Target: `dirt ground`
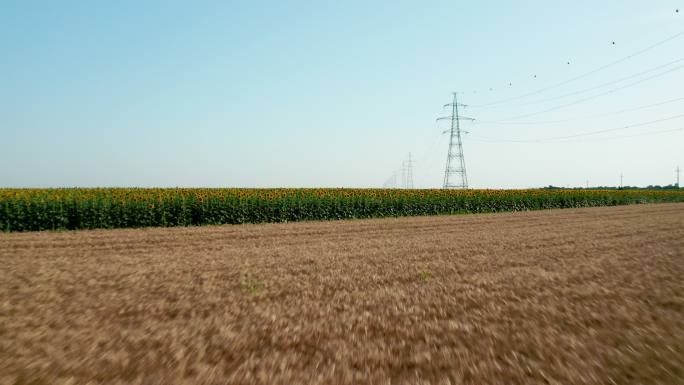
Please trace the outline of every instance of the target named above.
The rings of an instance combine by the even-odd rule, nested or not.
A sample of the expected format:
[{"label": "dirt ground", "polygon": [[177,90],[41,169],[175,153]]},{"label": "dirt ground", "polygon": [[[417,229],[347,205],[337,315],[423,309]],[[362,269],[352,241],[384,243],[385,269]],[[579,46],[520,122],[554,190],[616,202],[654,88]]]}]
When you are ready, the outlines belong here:
[{"label": "dirt ground", "polygon": [[684,204],[648,205],[499,214],[209,227],[0,234],[0,384],[559,384],[684,384]]}]

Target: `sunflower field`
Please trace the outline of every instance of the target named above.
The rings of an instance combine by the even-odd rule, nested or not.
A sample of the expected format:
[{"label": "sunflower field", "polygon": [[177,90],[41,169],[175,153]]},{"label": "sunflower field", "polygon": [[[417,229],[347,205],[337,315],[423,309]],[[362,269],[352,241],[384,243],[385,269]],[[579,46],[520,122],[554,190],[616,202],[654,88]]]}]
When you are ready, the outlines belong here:
[{"label": "sunflower field", "polygon": [[0,189],[0,228],[4,231],[23,231],[110,228],[131,228],[155,226],[181,226],[322,220],[511,211],[666,202],[684,202],[684,190],[567,190],[539,189],[527,190],[357,189],[255,189],[169,188],[165,189],[121,188],[68,188],[64,189]]}]

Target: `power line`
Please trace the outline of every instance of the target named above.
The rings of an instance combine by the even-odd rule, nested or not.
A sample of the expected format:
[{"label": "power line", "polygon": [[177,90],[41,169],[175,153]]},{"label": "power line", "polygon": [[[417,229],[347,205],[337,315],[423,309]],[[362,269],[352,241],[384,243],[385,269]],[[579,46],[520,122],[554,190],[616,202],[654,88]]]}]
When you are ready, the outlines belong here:
[{"label": "power line", "polygon": [[557,106],[540,111],[506,118],[497,120],[494,122],[505,122],[511,120],[515,120],[538,115],[575,105],[607,95],[622,90],[658,77],[660,77],[680,69],[684,68],[684,65],[674,68],[654,75],[623,86],[612,89],[589,97],[577,100],[573,102]]},{"label": "power line", "polygon": [[[580,142],[598,142],[607,141],[637,137],[651,136],[669,133],[675,132],[679,132],[684,131],[684,128],[678,128],[674,129],[670,129],[657,131],[653,131],[637,134],[625,135],[593,139],[589,140],[583,140],[579,141]],[[578,142],[578,140],[565,140],[563,141],[556,142],[558,143]]]},{"label": "power line", "polygon": [[482,107],[494,105],[520,99],[547,91],[586,77],[616,65],[640,55],[668,42],[678,38],[684,34],[684,31],[683,31],[666,38],[636,52],[617,60],[567,80],[518,96],[507,98],[492,102],[473,106],[474,107]]},{"label": "power line", "polygon": [[[434,153],[435,148],[439,143],[442,138],[443,133],[434,137],[434,141],[430,143],[423,155],[423,156],[418,159],[417,163],[424,163],[425,161],[428,157],[429,156]],[[436,123],[436,128],[438,128],[438,126]]]},{"label": "power line", "polygon": [[497,142],[529,143],[535,143],[552,142],[562,140],[595,135],[608,132],[616,131],[643,126],[676,119],[684,117],[684,114],[682,114],[664,118],[623,126],[614,128],[590,131],[577,134],[562,136],[550,137],[530,140],[528,139],[505,139],[483,138],[485,139]]},{"label": "power line", "polygon": [[[556,141],[550,143],[586,143],[603,142],[612,140],[634,138],[644,136],[651,136],[671,133],[674,132],[684,132],[684,127],[658,131],[653,131],[645,132],[640,134],[628,135],[613,136],[605,138],[600,138],[585,140],[587,139],[573,140],[574,139]],[[548,143],[550,142],[527,141],[513,141],[490,139],[486,139],[470,138],[469,136],[468,140],[477,142],[490,143],[530,143],[539,144]]]},{"label": "power line", "polygon": [[632,112],[659,106],[684,100],[684,97],[682,97],[651,104],[634,107],[612,112],[590,115],[583,116],[559,120],[539,121],[515,122],[489,121],[477,120],[474,124],[485,124],[508,125],[545,125],[549,124],[570,122],[575,121],[608,116]]},{"label": "power line", "polygon": [[[595,86],[564,94],[557,96],[515,105],[511,107],[521,107],[545,103],[551,101],[560,99],[588,92],[628,80],[672,65],[684,61],[684,57],[676,60],[631,75]],[[509,108],[509,105],[502,106],[484,107],[482,108]]]},{"label": "power line", "polygon": [[586,140],[587,139],[573,139],[550,142],[536,141],[513,141],[490,139],[467,138],[468,140],[473,141],[489,143],[518,143],[525,144],[532,143],[536,144],[553,143],[586,143],[607,141],[621,139],[646,136],[651,136],[675,132],[679,132],[684,131],[684,127],[680,128],[657,131],[650,131],[645,133],[629,135],[625,135],[610,137],[598,138]]}]

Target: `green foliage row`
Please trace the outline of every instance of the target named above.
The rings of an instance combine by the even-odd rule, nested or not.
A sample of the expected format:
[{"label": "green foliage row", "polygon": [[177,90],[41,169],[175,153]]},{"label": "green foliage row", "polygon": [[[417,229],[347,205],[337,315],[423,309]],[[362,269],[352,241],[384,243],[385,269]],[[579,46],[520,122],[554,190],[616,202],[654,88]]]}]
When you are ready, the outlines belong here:
[{"label": "green foliage row", "polygon": [[491,212],[619,205],[639,203],[684,202],[684,190],[556,190],[546,189],[524,190],[406,190],[384,189],[135,189],[0,189],[0,228],[4,231],[23,231],[110,228],[131,228],[155,226],[179,226],[320,220]]}]

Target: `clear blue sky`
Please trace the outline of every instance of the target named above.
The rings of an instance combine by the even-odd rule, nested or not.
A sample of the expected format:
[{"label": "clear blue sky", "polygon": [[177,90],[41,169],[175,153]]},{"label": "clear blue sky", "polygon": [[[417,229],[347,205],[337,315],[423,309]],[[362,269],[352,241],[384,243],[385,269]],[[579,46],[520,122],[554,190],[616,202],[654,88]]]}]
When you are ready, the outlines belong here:
[{"label": "clear blue sky", "polygon": [[[676,165],[684,166],[684,131],[661,132],[684,127],[684,117],[562,142],[504,142],[508,140],[534,140],[620,127],[684,114],[684,100],[623,113],[586,118],[684,97],[684,69],[675,70],[684,56],[684,35],[616,65],[551,90],[489,108],[473,106],[524,94],[581,75],[684,31],[684,1],[629,0],[554,2],[544,1],[215,1],[0,1],[0,187],[77,186],[232,186],[245,187],[300,186],[379,187],[411,152],[418,161],[413,172],[416,187],[441,187],[448,140],[434,119],[447,113],[441,106],[450,101],[452,91],[462,92],[461,102],[474,105],[462,112],[479,120],[466,126],[465,153],[471,187],[511,188],[553,185],[616,185],[622,171],[625,184],[668,184],[674,181]],[[581,118],[570,122],[539,124],[488,124],[494,121],[541,111],[603,93],[587,101],[516,121],[533,123]],[[564,96],[647,71],[662,65],[661,69],[590,91]],[[612,92],[607,92],[636,80],[640,83]],[[643,79],[670,69],[674,71],[647,80]]]}]

